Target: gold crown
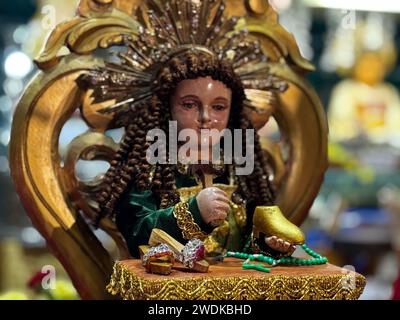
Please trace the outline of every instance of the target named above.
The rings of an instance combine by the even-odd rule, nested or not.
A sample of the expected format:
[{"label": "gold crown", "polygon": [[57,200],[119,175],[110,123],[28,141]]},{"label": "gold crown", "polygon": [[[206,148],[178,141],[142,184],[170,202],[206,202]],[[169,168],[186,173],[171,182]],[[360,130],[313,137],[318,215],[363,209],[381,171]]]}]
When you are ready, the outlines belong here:
[{"label": "gold crown", "polygon": [[278,78],[269,74],[269,63],[258,42],[251,39],[247,30],[238,30],[237,26],[239,19],[234,17],[228,19],[224,18],[225,0],[172,0],[168,1],[152,0],[147,0],[144,5],[138,8],[136,15],[140,25],[138,37],[128,36],[123,40],[125,52],[114,52],[119,62],[108,62],[105,67],[91,72],[83,77],[86,85],[94,90],[93,96],[96,102],[115,100],[115,104],[99,111],[103,113],[113,113],[132,109],[150,99],[160,88],[158,77],[160,71],[169,60],[190,51],[202,53],[230,64],[236,74],[240,79],[246,94],[244,106],[256,110],[258,105],[269,101],[271,92],[277,91],[282,92],[287,89],[287,83]]}]

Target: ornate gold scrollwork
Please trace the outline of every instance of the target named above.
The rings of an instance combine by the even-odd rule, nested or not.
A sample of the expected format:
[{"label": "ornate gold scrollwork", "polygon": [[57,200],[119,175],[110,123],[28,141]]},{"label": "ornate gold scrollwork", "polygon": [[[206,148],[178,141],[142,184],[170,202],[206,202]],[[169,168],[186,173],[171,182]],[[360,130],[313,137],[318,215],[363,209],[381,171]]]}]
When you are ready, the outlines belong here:
[{"label": "ornate gold scrollwork", "polygon": [[112,11],[106,10],[103,12],[87,12],[85,16],[81,16],[65,22],[58,25],[50,35],[43,51],[35,61],[39,68],[45,70],[53,67],[59,62],[62,57],[58,56],[59,51],[63,46],[67,46],[70,51],[79,54],[88,54],[99,48],[107,48],[113,45],[121,43],[124,35],[134,37],[137,35],[139,24],[127,14],[118,10],[114,9]]},{"label": "ornate gold scrollwork", "polygon": [[[96,177],[90,181],[83,181],[76,175],[76,166],[79,160],[85,160],[89,161],[96,160],[103,160],[109,162],[112,160],[115,153],[118,149],[118,144],[112,138],[107,136],[103,133],[97,132],[87,132],[77,137],[68,145],[61,177],[61,181],[67,194],[75,207],[83,212],[88,217],[90,221],[94,221],[96,216],[94,209],[98,205],[94,200],[94,194],[98,189],[102,182],[102,175]],[[100,221],[99,227],[112,237],[116,244],[119,250],[119,255],[121,259],[126,259],[130,257],[126,244],[123,238],[116,227],[114,222],[107,218]]]}]

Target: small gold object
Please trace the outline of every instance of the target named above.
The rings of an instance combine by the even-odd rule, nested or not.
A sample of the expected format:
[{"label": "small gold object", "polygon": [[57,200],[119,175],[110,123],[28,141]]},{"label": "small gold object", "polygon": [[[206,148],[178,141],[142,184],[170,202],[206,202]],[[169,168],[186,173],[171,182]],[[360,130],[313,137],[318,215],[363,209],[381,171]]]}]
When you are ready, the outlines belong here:
[{"label": "small gold object", "polygon": [[186,240],[190,240],[194,238],[199,238],[197,239],[204,240],[208,235],[202,231],[201,231],[200,227],[196,224],[190,211],[189,212],[189,207],[187,202],[181,202],[175,205],[173,214],[177,221],[177,226],[181,229],[183,238]]},{"label": "small gold object", "polygon": [[302,231],[295,225],[286,219],[278,206],[258,206],[255,210],[253,220],[253,233],[254,237],[258,238],[261,232],[267,236],[276,236],[282,240],[287,241],[293,245],[299,245],[305,243],[305,237]]}]

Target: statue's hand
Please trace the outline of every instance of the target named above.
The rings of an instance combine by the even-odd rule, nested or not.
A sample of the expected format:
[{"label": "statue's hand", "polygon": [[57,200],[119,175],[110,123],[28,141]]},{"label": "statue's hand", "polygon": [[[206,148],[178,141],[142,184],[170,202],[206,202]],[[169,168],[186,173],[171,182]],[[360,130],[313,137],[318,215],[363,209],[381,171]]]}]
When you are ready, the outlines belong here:
[{"label": "statue's hand", "polygon": [[275,236],[270,236],[272,237],[265,237],[265,243],[271,248],[284,254],[289,256],[292,255],[296,248],[296,246],[291,244],[290,243],[279,238]]},{"label": "statue's hand", "polygon": [[218,225],[218,222],[225,220],[230,207],[229,204],[229,200],[227,194],[222,190],[218,188],[214,187],[210,187],[204,189],[200,191],[196,198],[197,202],[203,221],[208,224],[214,225]]}]

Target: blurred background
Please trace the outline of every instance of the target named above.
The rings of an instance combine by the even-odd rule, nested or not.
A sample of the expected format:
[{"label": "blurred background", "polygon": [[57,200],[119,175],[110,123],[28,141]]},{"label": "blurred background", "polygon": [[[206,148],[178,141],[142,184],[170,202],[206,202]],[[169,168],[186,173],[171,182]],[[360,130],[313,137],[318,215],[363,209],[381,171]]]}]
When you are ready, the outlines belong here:
[{"label": "blurred background", "polygon": [[[400,95],[400,68],[398,57],[400,46],[400,2],[389,0],[344,1],[340,0],[270,0],[271,4],[279,11],[281,24],[294,35],[303,55],[316,66],[316,71],[307,76],[319,95],[327,112],[330,129],[329,155],[330,165],[320,192],[303,227],[306,232],[309,246],[329,258],[331,263],[355,270],[367,277],[367,285],[361,299],[392,299],[394,295],[394,284],[399,274],[400,244]],[[0,2],[0,298],[75,299],[77,295],[62,267],[48,249],[44,240],[34,228],[21,205],[10,178],[8,152],[13,109],[25,86],[37,69],[31,60],[37,56],[46,37],[56,24],[74,15],[77,0],[15,0]],[[69,121],[63,130],[60,140],[61,151],[74,137],[87,130],[85,123],[77,118]],[[57,290],[41,290],[39,272],[52,267],[57,275]],[[93,175],[86,168],[81,170],[88,176]]]}]

